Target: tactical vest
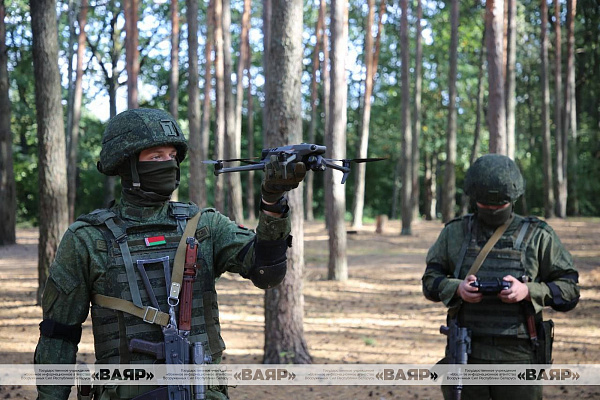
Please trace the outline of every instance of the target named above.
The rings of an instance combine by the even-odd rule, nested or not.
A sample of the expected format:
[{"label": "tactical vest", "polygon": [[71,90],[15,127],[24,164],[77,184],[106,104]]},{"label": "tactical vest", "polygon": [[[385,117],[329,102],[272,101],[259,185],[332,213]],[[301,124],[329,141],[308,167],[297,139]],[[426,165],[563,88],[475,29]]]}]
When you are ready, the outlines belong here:
[{"label": "tactical vest", "polygon": [[[529,338],[527,328],[525,311],[520,303],[504,303],[496,295],[487,295],[478,303],[469,303],[465,302],[460,306],[459,317],[460,324],[471,329],[473,336],[507,336],[521,338]],[[539,220],[533,217],[524,218],[519,216],[514,216],[517,223],[513,222],[489,253],[476,275],[481,280],[501,279],[508,274],[518,279],[526,274],[524,265],[525,249]],[[461,256],[464,260],[456,267],[460,270],[456,276],[461,279],[465,278],[467,273],[486,241],[482,240],[478,241],[477,226],[471,215],[464,219],[466,249]]]},{"label": "tactical vest", "polygon": [[[107,281],[112,283],[108,293],[100,294],[129,301],[139,306],[153,305],[144,283],[146,276],[158,303],[160,311],[168,313],[167,294],[167,281],[171,276],[175,254],[187,220],[191,217],[192,210],[190,205],[181,203],[170,203],[169,215],[177,220],[177,227],[170,225],[130,225],[120,220],[113,211],[106,209],[97,210],[78,219],[94,226],[102,232],[105,243],[97,243],[96,250],[107,252],[110,265],[106,268]],[[136,338],[159,343],[164,341],[161,327],[130,314],[93,304],[91,310],[97,363],[152,363],[156,360],[148,355],[129,351],[128,344],[131,339]],[[202,342],[207,353],[212,355],[213,361],[222,355],[225,345],[220,333],[219,316],[215,286],[215,278],[209,253],[206,258],[202,253],[202,242],[211,238],[207,228],[196,229],[196,237],[200,243],[198,255],[198,274],[193,286],[192,317],[189,342]],[[164,236],[164,242],[157,240],[157,236]]]}]

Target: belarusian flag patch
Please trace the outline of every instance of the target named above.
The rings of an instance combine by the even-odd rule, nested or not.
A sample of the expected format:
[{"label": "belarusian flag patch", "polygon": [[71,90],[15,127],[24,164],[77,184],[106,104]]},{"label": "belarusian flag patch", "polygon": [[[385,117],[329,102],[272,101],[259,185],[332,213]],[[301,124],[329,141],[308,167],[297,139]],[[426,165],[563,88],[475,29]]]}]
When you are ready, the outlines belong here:
[{"label": "belarusian flag patch", "polygon": [[166,241],[164,236],[156,236],[154,237],[144,238],[145,242],[147,247],[155,246],[159,245],[166,244]]}]

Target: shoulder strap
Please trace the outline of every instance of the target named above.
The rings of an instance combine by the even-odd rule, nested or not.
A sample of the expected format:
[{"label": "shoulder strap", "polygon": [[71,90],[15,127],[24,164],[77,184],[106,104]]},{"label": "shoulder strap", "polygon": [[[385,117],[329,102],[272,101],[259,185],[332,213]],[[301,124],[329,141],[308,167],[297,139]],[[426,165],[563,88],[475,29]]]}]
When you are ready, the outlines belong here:
[{"label": "shoulder strap", "polygon": [[169,314],[162,312],[154,307],[148,306],[142,307],[138,307],[133,303],[119,298],[106,296],[99,294],[94,294],[92,297],[92,303],[113,310],[122,311],[140,318],[145,322],[165,326],[169,325]]},{"label": "shoulder strap", "polygon": [[498,227],[490,238],[486,243],[479,253],[471,267],[467,273],[466,277],[467,276],[476,274],[487,256],[491,250],[512,222],[514,218],[514,214],[502,225]]}]

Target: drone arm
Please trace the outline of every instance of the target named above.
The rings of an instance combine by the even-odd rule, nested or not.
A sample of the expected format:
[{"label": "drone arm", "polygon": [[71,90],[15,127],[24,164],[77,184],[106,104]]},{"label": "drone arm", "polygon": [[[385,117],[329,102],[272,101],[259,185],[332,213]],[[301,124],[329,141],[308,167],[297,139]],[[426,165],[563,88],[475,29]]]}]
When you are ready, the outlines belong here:
[{"label": "drone arm", "polygon": [[329,161],[327,159],[323,159],[323,161],[326,166],[340,171],[343,172],[343,175],[341,183],[343,184],[345,183],[347,178],[350,171],[349,165],[348,167],[345,162],[343,166],[339,165]]},{"label": "drone arm", "polygon": [[219,169],[215,169],[214,174],[218,176],[219,175],[223,173],[236,172],[244,171],[259,170],[264,170],[264,166],[266,166],[262,163],[256,163],[258,164],[254,164],[234,167],[224,167]]}]

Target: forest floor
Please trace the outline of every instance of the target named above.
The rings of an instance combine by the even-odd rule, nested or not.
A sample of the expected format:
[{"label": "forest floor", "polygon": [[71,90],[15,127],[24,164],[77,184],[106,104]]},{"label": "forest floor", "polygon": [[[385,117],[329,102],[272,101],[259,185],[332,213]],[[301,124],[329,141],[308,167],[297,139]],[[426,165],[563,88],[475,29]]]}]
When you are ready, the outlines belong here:
[{"label": "forest floor", "polygon": [[[348,235],[349,280],[343,283],[327,281],[327,233],[322,223],[305,224],[305,252],[306,266],[303,285],[305,308],[304,324],[306,341],[315,364],[433,364],[442,357],[446,338],[437,332],[446,319],[444,306],[424,300],[420,282],[427,250],[434,241],[442,227],[439,221],[418,221],[413,224],[413,236],[399,236],[400,226],[399,221],[390,221],[383,234],[374,234],[374,225],[367,225],[357,233]],[[556,364],[600,364],[600,219],[554,219],[549,221],[573,255],[580,273],[581,301],[570,313],[545,312],[545,317],[553,319],[556,325],[555,332],[554,360]],[[18,231],[17,245],[0,247],[0,364],[25,364],[31,362],[39,334],[38,325],[41,319],[41,309],[34,304],[37,285],[37,230],[25,229]],[[264,320],[263,315],[263,293],[244,279],[229,274],[219,279],[218,287],[223,336],[227,345],[223,362],[231,364],[259,364],[262,358]],[[263,399],[307,400],[312,399],[442,399],[439,386],[240,386],[229,388],[232,400]],[[544,387],[544,399],[600,399],[600,386],[557,386]],[[34,386],[0,386],[0,398],[35,399]],[[93,362],[91,323],[87,319],[77,360]]]}]

